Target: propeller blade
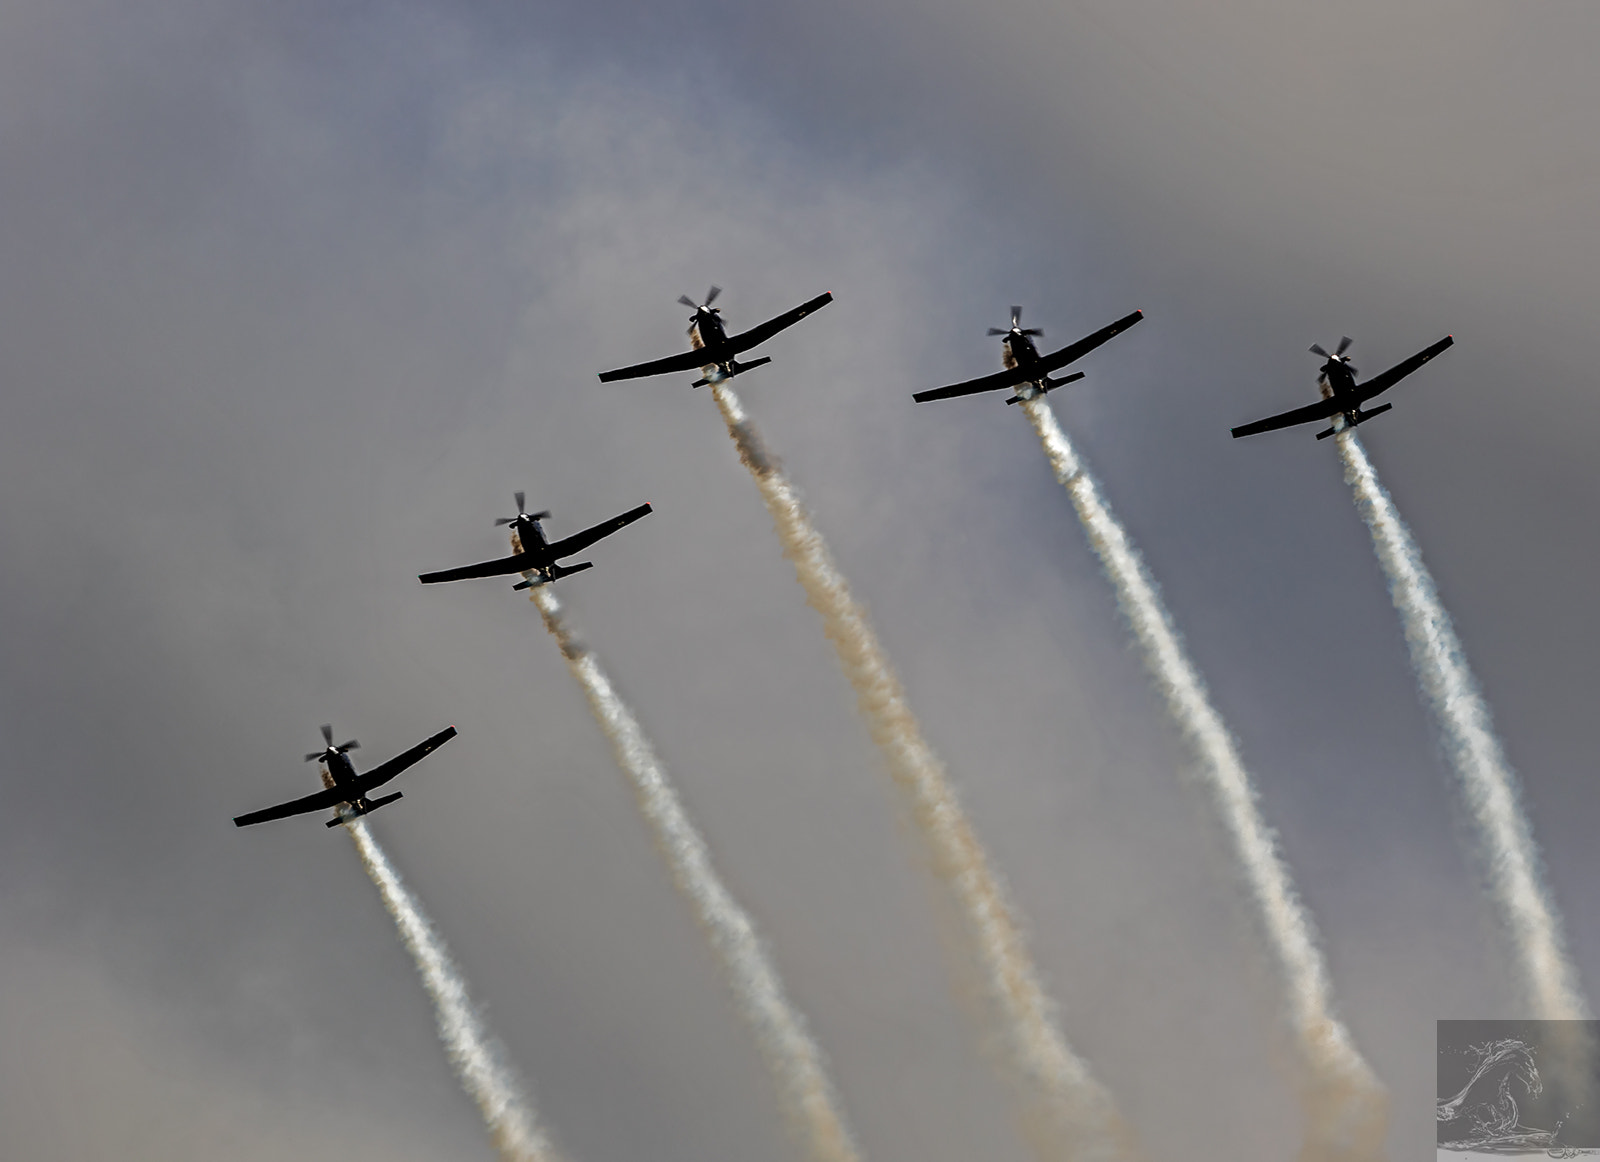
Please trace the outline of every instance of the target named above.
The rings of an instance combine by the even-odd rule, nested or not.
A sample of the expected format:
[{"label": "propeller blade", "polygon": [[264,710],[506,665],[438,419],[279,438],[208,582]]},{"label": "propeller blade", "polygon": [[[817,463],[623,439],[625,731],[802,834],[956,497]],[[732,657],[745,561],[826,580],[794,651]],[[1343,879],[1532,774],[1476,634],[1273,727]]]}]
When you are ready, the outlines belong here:
[{"label": "propeller blade", "polygon": [[331,724],[324,724],[319,728],[328,746],[332,745],[333,734]]},{"label": "propeller blade", "polygon": [[341,753],[360,748],[359,741],[352,739],[339,745],[336,749]]},{"label": "propeller blade", "polygon": [[1016,329],[1020,327],[1020,319],[1023,308],[1019,305],[1013,305],[1011,308],[1011,317],[1012,329]]},{"label": "propeller blade", "polygon": [[689,307],[692,309],[698,309],[699,304],[694,303],[687,295],[680,295],[677,301],[681,304]]},{"label": "propeller blade", "polygon": [[1324,358],[1331,358],[1328,352],[1319,344],[1315,343],[1309,348],[1310,352],[1318,355]]},{"label": "propeller blade", "polygon": [[1346,367],[1352,375],[1358,375],[1359,373],[1358,369],[1353,365],[1347,362]]},{"label": "propeller blade", "polygon": [[710,306],[721,293],[721,288],[713,284],[709,289],[706,297],[704,301],[706,306]]},{"label": "propeller blade", "polygon": [[535,514],[531,514],[529,519],[532,520],[537,521],[550,518],[552,514],[548,509]]},{"label": "propeller blade", "polygon": [[1353,341],[1349,336],[1343,336],[1338,345],[1335,352],[1336,355],[1343,355],[1346,350],[1352,345]]},{"label": "propeller blade", "polygon": [[1029,328],[1021,331],[1020,333],[1025,336],[1043,336],[1044,332],[1040,329],[1036,328]]},{"label": "propeller blade", "polygon": [[304,761],[309,762],[322,758],[326,752],[314,752],[304,755]]},{"label": "propeller blade", "polygon": [[987,329],[987,335],[992,336],[1002,336],[1010,333],[1009,331],[992,327]]},{"label": "propeller blade", "polygon": [[514,493],[514,498],[518,508],[519,514],[525,510],[525,492],[520,490]]},{"label": "propeller blade", "polygon": [[496,518],[493,523],[495,527],[507,525],[515,523],[517,518]]}]

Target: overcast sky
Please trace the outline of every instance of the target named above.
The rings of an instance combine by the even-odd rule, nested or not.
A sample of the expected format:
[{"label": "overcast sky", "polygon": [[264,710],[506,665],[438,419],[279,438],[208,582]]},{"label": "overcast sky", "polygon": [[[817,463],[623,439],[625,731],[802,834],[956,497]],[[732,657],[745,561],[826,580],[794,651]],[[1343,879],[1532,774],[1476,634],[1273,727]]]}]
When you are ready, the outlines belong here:
[{"label": "overcast sky", "polygon": [[1521,1017],[1388,598],[1331,448],[1303,428],[1235,443],[1227,428],[1315,398],[1313,343],[1350,335],[1369,374],[1452,332],[1457,346],[1406,383],[1364,437],[1438,578],[1518,771],[1582,973],[1600,982],[1594,746],[1599,399],[1593,389],[1600,12],[1591,4],[867,0],[798,4],[18,0],[0,9],[0,626],[0,781],[0,1156],[31,1159],[485,1159],[491,1148],[437,1045],[423,990],[348,842],[309,817],[236,832],[229,817],[316,788],[301,758],[327,720],[373,764],[453,722],[461,737],[404,777],[405,799],[372,825],[435,918],[573,1162],[795,1159],[752,1044],[537,613],[502,580],[423,590],[415,574],[496,555],[517,488],[565,535],[648,499],[656,513],[601,545],[560,594],[652,734],[829,1056],[869,1160],[1025,1162],[1025,1141],[982,1047],[974,992],[843,680],[710,400],[684,377],[600,386],[594,372],[679,350],[690,296],[717,282],[736,328],[831,289],[837,302],[773,342],[739,388],[871,611],[1031,928],[1067,1034],[1112,1091],[1154,1159],[1282,1158],[1300,1139],[1274,985],[1216,830],[1070,509],[1023,417],[994,397],[915,407],[911,391],[994,370],[1009,303],[1062,344],[1140,307],[1148,319],[1081,364],[1089,378],[1051,397],[1157,575],[1243,751],[1324,940],[1342,1015],[1393,1095],[1396,1158],[1431,1143],[1435,1018]]}]

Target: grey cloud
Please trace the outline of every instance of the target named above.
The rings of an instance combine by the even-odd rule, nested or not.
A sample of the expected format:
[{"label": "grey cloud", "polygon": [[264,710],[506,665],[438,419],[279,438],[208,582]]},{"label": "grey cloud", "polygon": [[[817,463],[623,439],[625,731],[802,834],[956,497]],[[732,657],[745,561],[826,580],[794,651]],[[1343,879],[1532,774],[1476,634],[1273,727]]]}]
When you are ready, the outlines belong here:
[{"label": "grey cloud", "polygon": [[1594,188],[1577,60],[1592,39],[1585,11],[1373,8],[1344,23],[1237,8],[951,7],[409,9],[17,5],[0,18],[0,371],[9,418],[0,437],[5,763],[0,943],[47,969],[9,970],[1,1090],[6,1131],[28,1157],[116,1138],[133,1107],[154,1110],[129,1156],[180,1157],[204,1136],[131,1070],[89,1069],[72,1095],[94,1138],[64,1138],[43,1061],[90,1059],[61,1028],[16,1013],[61,1011],[56,980],[101,994],[94,1028],[216,1093],[263,1156],[348,1156],[358,1137],[468,1156],[487,1147],[434,1042],[423,995],[355,860],[316,826],[234,834],[229,816],[303,786],[299,756],[328,718],[377,755],[452,721],[463,731],[374,823],[451,944],[573,1158],[777,1156],[788,1150],[753,1052],[576,693],[526,604],[494,584],[422,593],[413,575],[499,547],[490,523],[520,486],[567,531],[648,498],[658,513],[605,545],[564,596],[645,721],[812,1021],[871,1158],[1024,1157],[1004,1100],[950,995],[940,924],[833,663],[708,400],[678,382],[600,389],[595,370],[682,343],[677,294],[721,282],[730,316],[751,321],[830,288],[838,302],[778,342],[744,394],[866,602],[1026,914],[1070,1035],[1158,1157],[1264,1155],[1297,1141],[1266,981],[1213,833],[1067,504],[1015,408],[910,405],[911,390],[993,365],[982,332],[1015,300],[1056,339],[1143,306],[1151,320],[1098,355],[1060,409],[1146,553],[1245,752],[1324,937],[1344,1014],[1396,1098],[1395,1154],[1426,1146],[1433,1016],[1497,1012],[1510,993],[1452,831],[1442,773],[1371,551],[1326,450],[1293,438],[1235,446],[1223,429],[1310,390],[1309,342],[1352,332],[1363,369],[1453,329],[1459,342],[1374,428],[1369,444],[1433,565],[1521,772],[1584,969],[1600,956],[1587,908],[1592,615],[1586,235],[1575,209]]}]

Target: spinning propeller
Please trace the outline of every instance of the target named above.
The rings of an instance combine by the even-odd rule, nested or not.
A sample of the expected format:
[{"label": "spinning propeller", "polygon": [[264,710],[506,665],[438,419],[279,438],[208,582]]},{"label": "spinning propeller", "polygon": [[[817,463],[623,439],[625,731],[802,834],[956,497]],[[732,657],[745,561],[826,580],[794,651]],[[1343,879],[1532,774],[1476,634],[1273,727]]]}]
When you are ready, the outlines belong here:
[{"label": "spinning propeller", "polygon": [[331,724],[323,724],[320,729],[327,745],[325,750],[306,754],[304,761],[308,762],[320,759],[325,761],[336,754],[343,754],[351,750],[358,749],[360,745],[357,740],[352,739],[341,744],[336,747],[333,743],[333,733]]},{"label": "spinning propeller", "polygon": [[696,313],[696,318],[702,312],[721,313],[711,305],[721,293],[721,288],[713,284],[709,289],[703,303],[695,303],[686,295],[680,295],[677,301],[681,304],[692,308]]},{"label": "spinning propeller", "polygon": [[[1322,357],[1330,363],[1344,363],[1353,375],[1358,371],[1354,366],[1349,364],[1349,358],[1345,353],[1354,341],[1349,336],[1343,336],[1331,356],[1321,345],[1315,343],[1309,348],[1310,352]],[[1326,365],[1323,370],[1323,378],[1326,378]]]},{"label": "spinning propeller", "polygon": [[524,519],[534,522],[550,517],[551,513],[547,511],[529,515],[525,511],[525,491],[518,490],[513,494],[519,510],[517,516],[510,518],[498,518],[493,522],[496,527],[512,524]]},{"label": "spinning propeller", "polygon": [[990,336],[998,336],[1015,334],[1026,336],[1043,336],[1043,330],[1035,328],[1022,329],[1020,320],[1022,309],[1021,305],[1012,305],[1011,310],[1011,326],[1009,330],[1004,330],[990,327],[986,333]]}]

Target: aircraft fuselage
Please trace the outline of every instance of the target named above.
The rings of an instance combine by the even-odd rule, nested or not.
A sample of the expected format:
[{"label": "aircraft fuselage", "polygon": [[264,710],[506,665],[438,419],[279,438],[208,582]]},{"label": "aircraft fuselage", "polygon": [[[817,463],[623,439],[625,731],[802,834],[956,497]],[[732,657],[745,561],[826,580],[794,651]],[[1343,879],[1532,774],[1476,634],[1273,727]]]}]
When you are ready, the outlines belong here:
[{"label": "aircraft fuselage", "polygon": [[[1007,370],[1026,366],[1039,361],[1040,357],[1032,337],[1012,331],[1003,338],[1003,365]],[[1029,380],[1017,385],[1014,390],[1014,398],[1023,400],[1034,399],[1044,394],[1049,389],[1036,380]],[[1042,374],[1039,379],[1044,379],[1048,376]]]},{"label": "aircraft fuselage", "polygon": [[708,382],[718,382],[731,377],[734,373],[727,359],[717,359],[714,354],[726,344],[726,331],[719,314],[711,309],[699,308],[689,329],[691,346],[696,349],[705,349],[712,357],[702,367]]},{"label": "aircraft fuselage", "polygon": [[[512,523],[513,537],[512,546],[514,552],[537,552],[547,546],[548,542],[538,521],[530,516],[520,516]],[[559,574],[559,566],[545,554],[535,558],[530,568],[522,572],[528,587],[552,583]]]},{"label": "aircraft fuselage", "polygon": [[357,785],[357,773],[348,754],[331,749],[320,758],[324,768],[322,775],[324,786],[330,789],[339,788],[349,788],[351,793],[348,802],[360,806],[362,797]]},{"label": "aircraft fuselage", "polygon": [[1335,357],[1328,360],[1321,369],[1322,381],[1320,385],[1323,399],[1332,399],[1341,404],[1343,424],[1353,424],[1360,412],[1360,400],[1356,387],[1355,372],[1345,360]]},{"label": "aircraft fuselage", "polygon": [[531,551],[536,551],[545,547],[547,542],[538,521],[526,516],[519,516],[514,523],[514,527],[524,552]]}]

